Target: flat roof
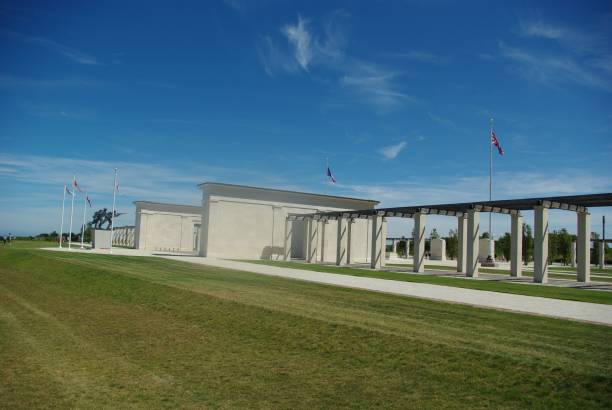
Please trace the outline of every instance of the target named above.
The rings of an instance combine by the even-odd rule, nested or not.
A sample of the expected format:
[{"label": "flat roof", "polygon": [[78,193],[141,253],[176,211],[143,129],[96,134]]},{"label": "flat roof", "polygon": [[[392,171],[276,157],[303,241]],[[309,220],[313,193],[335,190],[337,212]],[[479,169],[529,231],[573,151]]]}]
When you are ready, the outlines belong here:
[{"label": "flat roof", "polygon": [[261,187],[245,185],[234,184],[215,182],[205,182],[198,185],[198,187],[202,188],[206,185],[214,185],[224,187],[228,187],[249,189],[261,191],[270,191],[284,193],[307,195],[328,198],[340,199],[358,201],[368,202],[374,204],[378,204],[381,202],[375,200],[341,196],[296,191]]},{"label": "flat roof", "polygon": [[202,211],[202,206],[190,205],[176,204],[166,203],[147,201],[137,200],[132,202],[137,206],[148,205],[167,208],[173,208],[177,211],[182,211],[186,213],[200,214]]},{"label": "flat roof", "polygon": [[339,211],[310,214],[309,216],[317,215],[324,217],[337,217],[344,214],[355,215],[361,217],[372,215],[407,217],[419,212],[430,214],[455,215],[460,215],[472,209],[480,211],[509,214],[515,214],[523,210],[530,210],[537,206],[544,206],[551,209],[557,209],[581,212],[587,211],[589,207],[607,207],[612,206],[612,193],[593,194],[516,199],[443,204],[405,206],[388,208],[368,209],[357,211]]}]

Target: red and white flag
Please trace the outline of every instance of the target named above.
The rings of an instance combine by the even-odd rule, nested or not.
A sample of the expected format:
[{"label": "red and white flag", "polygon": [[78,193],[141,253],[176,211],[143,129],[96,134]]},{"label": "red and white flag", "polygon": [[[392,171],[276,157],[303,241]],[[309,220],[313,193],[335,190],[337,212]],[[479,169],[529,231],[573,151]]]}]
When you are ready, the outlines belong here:
[{"label": "red and white flag", "polygon": [[497,147],[498,151],[499,154],[503,156],[504,155],[504,151],[500,144],[498,139],[494,131],[491,131],[491,143],[495,146]]},{"label": "red and white flag", "polygon": [[75,189],[79,192],[83,192],[77,182],[76,178],[74,178],[73,181],[73,185]]}]

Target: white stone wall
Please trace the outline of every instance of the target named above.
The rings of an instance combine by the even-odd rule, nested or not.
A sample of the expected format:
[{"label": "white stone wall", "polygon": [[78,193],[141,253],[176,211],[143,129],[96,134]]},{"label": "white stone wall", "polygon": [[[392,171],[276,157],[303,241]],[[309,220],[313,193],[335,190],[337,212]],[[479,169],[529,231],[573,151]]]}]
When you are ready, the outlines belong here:
[{"label": "white stone wall", "polygon": [[122,227],[117,227],[113,229],[113,235],[112,242],[113,246],[117,246],[130,248],[134,248],[134,238],[135,226],[124,226]]},{"label": "white stone wall", "polygon": [[[243,259],[282,259],[284,251],[285,220],[289,214],[308,214],[320,211],[352,210],[373,208],[378,202],[364,200],[250,187],[211,183],[201,184],[203,191],[201,256]],[[320,221],[319,226],[317,261],[336,262],[337,221],[329,221],[324,225]],[[352,260],[357,261],[367,261],[370,237],[368,219],[359,219],[351,226]],[[302,258],[306,256],[306,225],[304,221],[293,221],[293,228],[291,257]]]},{"label": "white stone wall", "polygon": [[172,252],[197,253],[198,246],[196,242],[201,235],[200,229],[201,221],[201,207],[179,205],[163,204],[138,201],[136,205],[136,225],[134,231],[134,247],[138,249]]}]

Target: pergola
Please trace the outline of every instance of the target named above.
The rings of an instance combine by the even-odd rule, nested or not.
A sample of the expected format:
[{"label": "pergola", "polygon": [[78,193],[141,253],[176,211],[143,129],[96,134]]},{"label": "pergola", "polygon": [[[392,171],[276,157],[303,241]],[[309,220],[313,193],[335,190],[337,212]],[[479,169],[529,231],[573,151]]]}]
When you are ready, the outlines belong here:
[{"label": "pergola", "polygon": [[487,201],[394,207],[388,208],[327,212],[308,214],[296,214],[287,216],[285,251],[285,259],[289,259],[291,236],[290,222],[296,220],[307,221],[307,262],[315,262],[311,256],[317,245],[311,233],[316,229],[315,224],[335,219],[338,224],[337,265],[345,265],[350,263],[350,223],[355,219],[370,219],[372,223],[371,266],[374,269],[384,266],[385,242],[383,224],[386,217],[414,218],[414,272],[424,272],[425,240],[426,215],[443,215],[458,218],[458,243],[457,272],[463,272],[469,277],[477,277],[479,273],[478,254],[478,242],[480,235],[480,212],[490,212],[511,215],[511,276],[520,277],[522,273],[521,263],[522,255],[522,234],[523,218],[520,211],[534,210],[534,282],[544,283],[548,282],[548,209],[556,209],[577,212],[577,241],[576,245],[577,273],[577,281],[590,282],[590,253],[591,227],[588,208],[612,206],[612,193],[593,194]]}]

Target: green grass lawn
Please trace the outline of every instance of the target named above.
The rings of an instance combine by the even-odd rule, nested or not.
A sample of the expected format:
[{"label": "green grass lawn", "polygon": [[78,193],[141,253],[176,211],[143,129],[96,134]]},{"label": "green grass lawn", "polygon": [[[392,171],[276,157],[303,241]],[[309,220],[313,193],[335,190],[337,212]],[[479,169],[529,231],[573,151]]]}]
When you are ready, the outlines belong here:
[{"label": "green grass lawn", "polygon": [[410,282],[425,283],[465,288],[543,297],[606,304],[612,304],[612,292],[535,285],[478,280],[470,280],[459,278],[445,277],[397,272],[377,271],[366,269],[294,262],[261,260],[250,260],[244,262],[284,267],[365,277],[369,277]]},{"label": "green grass lawn", "polygon": [[0,409],[54,407],[99,408],[369,408],[609,408],[612,391],[612,328],[608,327],[490,310],[336,287],[154,258],[59,253],[28,249],[0,249]]}]

